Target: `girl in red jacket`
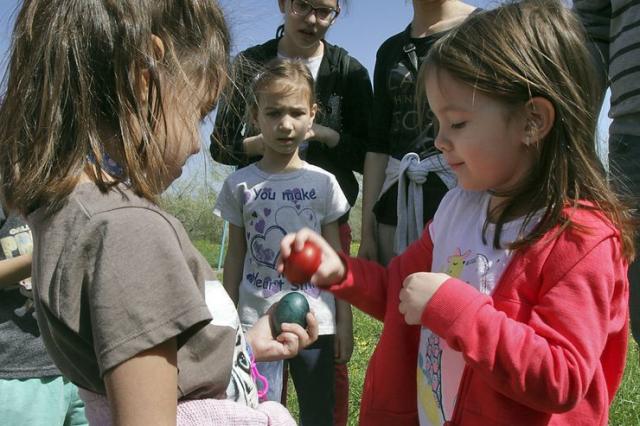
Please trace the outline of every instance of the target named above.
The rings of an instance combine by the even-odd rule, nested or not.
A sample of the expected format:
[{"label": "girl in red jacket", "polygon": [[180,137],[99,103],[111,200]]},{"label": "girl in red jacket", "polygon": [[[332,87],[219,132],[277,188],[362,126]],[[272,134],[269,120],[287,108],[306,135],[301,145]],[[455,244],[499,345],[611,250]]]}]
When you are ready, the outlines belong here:
[{"label": "girl in red jacket", "polygon": [[458,177],[458,187],[447,194],[421,239],[396,258],[385,268],[369,261],[339,257],[322,238],[307,230],[286,236],[280,249],[283,260],[310,239],[322,247],[323,261],[311,282],[326,286],[338,296],[386,323],[367,373],[360,417],[361,424],[484,425],[607,425],[608,409],[622,377],[627,343],[627,265],[634,252],[630,211],[611,191],[595,151],[598,90],[581,28],[572,13],[556,0],[527,0],[474,15],[433,46],[420,73],[420,80],[439,129],[435,144]]}]

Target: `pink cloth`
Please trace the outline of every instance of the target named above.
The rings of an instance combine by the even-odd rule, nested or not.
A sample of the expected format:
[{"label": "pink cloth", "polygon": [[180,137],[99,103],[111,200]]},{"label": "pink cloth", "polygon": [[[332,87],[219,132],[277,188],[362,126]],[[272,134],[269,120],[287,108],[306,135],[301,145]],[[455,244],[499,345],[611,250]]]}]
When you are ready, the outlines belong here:
[{"label": "pink cloth", "polygon": [[[187,400],[178,402],[177,411],[177,426],[197,426],[201,425],[220,426],[296,426],[295,421],[285,407],[278,403],[270,401],[259,404],[258,409],[253,409],[242,404],[228,400],[203,399],[199,400]],[[106,397],[80,388],[79,393],[85,404],[85,414],[91,426],[108,426],[112,425],[109,403]]]}]

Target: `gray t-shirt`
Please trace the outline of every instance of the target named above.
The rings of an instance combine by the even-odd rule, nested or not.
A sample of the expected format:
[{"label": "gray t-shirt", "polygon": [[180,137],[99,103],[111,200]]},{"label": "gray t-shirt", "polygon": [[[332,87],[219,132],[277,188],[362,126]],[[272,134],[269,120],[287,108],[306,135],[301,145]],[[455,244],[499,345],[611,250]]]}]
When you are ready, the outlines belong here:
[{"label": "gray t-shirt", "polygon": [[122,188],[114,189],[103,195],[92,182],[77,186],[61,209],[50,215],[41,209],[29,215],[28,219],[34,234],[33,280],[37,312],[43,338],[51,356],[64,375],[78,385],[96,393],[105,394],[103,379],[105,372],[140,353],[176,336],[178,347],[178,398],[224,398],[230,378],[238,330],[230,326],[215,324],[204,298],[205,280],[213,280],[213,271],[193,246],[180,222],[151,203]]},{"label": "gray t-shirt", "polygon": [[349,205],[334,176],[321,168],[305,163],[301,169],[284,173],[269,174],[261,171],[255,163],[232,173],[226,180],[218,197],[214,212],[235,226],[244,228],[247,247],[243,269],[243,278],[239,288],[238,310],[243,327],[248,328],[276,302],[289,292],[298,290],[305,296],[318,321],[320,335],[335,334],[335,302],[333,296],[310,283],[293,285],[277,272],[276,267],[281,239],[286,234],[307,227],[321,233],[321,226],[335,221],[349,210]]},{"label": "gray t-shirt", "polygon": [[[0,379],[20,379],[56,376],[60,374],[47,353],[41,338],[32,303],[29,297],[30,281],[25,280],[24,286],[17,282],[14,286],[0,291]],[[32,234],[27,224],[20,217],[13,215],[6,216],[0,206],[0,261],[32,252]]]}]

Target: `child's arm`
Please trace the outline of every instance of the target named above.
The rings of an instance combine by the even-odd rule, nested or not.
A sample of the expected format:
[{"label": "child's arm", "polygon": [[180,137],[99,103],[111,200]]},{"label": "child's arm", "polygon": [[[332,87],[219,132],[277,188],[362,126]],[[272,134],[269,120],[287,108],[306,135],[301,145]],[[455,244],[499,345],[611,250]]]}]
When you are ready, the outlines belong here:
[{"label": "child's arm", "polygon": [[[335,298],[336,308],[336,333],[334,353],[336,363],[347,363],[351,357],[353,350],[353,320],[351,306],[347,301]],[[335,221],[322,226],[322,235],[333,249],[337,252],[341,252],[341,248],[338,223]]]},{"label": "child's arm", "polygon": [[490,298],[460,280],[452,278],[444,282],[427,303],[421,318],[422,324],[446,340],[451,348],[462,353],[466,363],[494,389],[525,405],[546,412],[562,412],[570,410],[584,399],[598,368],[603,365],[607,378],[613,382],[620,379],[627,338],[627,309],[628,285],[618,243],[611,237],[588,250],[582,249],[579,258],[575,253],[575,243],[571,242],[562,248],[556,246],[550,269],[540,274],[538,288],[532,287],[530,300],[535,303],[530,314],[520,320],[512,319],[494,306],[494,300],[507,306],[514,303],[504,299],[499,293]]},{"label": "child's arm", "polygon": [[104,379],[111,410],[113,425],[138,425],[142,424],[157,425],[175,425],[176,421],[177,405],[176,391],[177,387],[177,352],[176,339],[172,338],[123,362],[105,373]]},{"label": "child's arm", "polygon": [[243,269],[246,250],[246,242],[244,234],[244,228],[229,223],[229,238],[227,252],[224,263],[223,280],[223,286],[236,306],[238,303],[238,297],[239,287],[242,280]]},{"label": "child's arm", "polygon": [[31,276],[31,272],[32,254],[26,254],[13,258],[7,259],[0,261],[0,288],[2,288],[14,285],[20,281]]},{"label": "child's arm", "polygon": [[358,256],[370,260],[378,260],[376,233],[376,224],[375,215],[373,211],[383,185],[385,178],[385,172],[389,157],[387,154],[372,152],[367,152],[365,158],[364,166],[363,183],[361,235],[361,244],[359,249]]}]

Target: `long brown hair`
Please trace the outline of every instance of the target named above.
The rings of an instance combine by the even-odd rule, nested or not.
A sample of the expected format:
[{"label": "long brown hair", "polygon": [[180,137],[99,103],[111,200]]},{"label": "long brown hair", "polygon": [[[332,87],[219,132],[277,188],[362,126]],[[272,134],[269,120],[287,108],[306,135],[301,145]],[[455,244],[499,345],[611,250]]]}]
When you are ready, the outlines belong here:
[{"label": "long brown hair", "polygon": [[623,251],[627,258],[633,259],[635,226],[630,210],[613,191],[607,181],[605,171],[596,153],[597,119],[601,88],[598,84],[591,58],[587,49],[582,27],[573,13],[556,0],[525,0],[473,15],[435,44],[430,51],[420,71],[418,94],[422,99],[418,105],[424,107],[426,73],[436,69],[445,70],[455,78],[481,92],[510,106],[519,107],[534,97],[544,97],[555,107],[555,120],[549,134],[540,142],[538,159],[528,178],[516,189],[500,195],[509,197],[509,201],[497,213],[497,223],[493,243],[494,247],[500,247],[500,234],[504,223],[519,212],[526,212],[523,228],[533,220],[538,211],[542,211],[540,222],[529,234],[522,236],[509,247],[516,249],[531,245],[556,226],[561,230],[573,224],[563,210],[568,206],[597,209],[603,212],[621,232]]},{"label": "long brown hair", "polygon": [[[213,94],[207,100],[200,96],[192,101],[201,103],[203,109],[210,109],[227,74],[229,35],[222,12],[214,0],[25,0],[17,16],[13,34],[5,91],[0,108],[0,182],[3,194],[9,206],[27,214],[40,206],[54,211],[76,185],[82,172],[87,170],[99,188],[105,191],[115,184],[126,181],[137,194],[152,200],[162,186],[161,177],[167,169],[162,156],[167,143],[158,139],[160,126],[166,126],[166,112],[163,108],[163,89],[206,87]],[[120,159],[125,174],[112,183],[103,177],[103,155],[107,141],[102,140],[106,130],[116,141],[108,141],[110,150]],[[140,96],[140,74],[148,72],[148,93]],[[163,55],[158,55],[152,36],[162,39],[165,50]],[[86,166],[91,156],[95,159],[95,169]]]}]

